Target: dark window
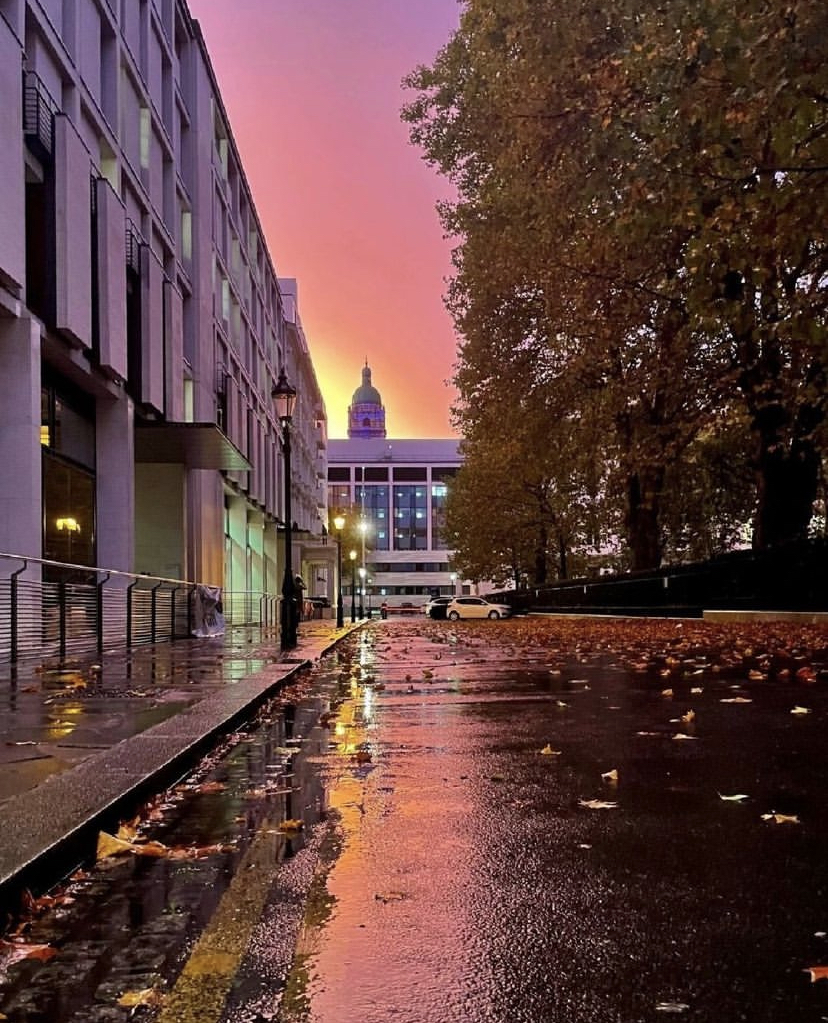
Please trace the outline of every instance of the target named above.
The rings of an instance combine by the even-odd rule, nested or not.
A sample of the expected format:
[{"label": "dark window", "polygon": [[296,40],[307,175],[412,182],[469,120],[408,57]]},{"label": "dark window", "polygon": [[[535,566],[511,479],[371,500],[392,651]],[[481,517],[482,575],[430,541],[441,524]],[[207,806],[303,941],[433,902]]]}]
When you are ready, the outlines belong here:
[{"label": "dark window", "polygon": [[332,482],[346,482],[350,481],[350,467],[333,467],[329,466],[328,471],[328,480]]},{"label": "dark window", "polygon": [[365,469],[365,482],[383,482],[388,480],[388,469],[384,467],[381,468],[369,467]]},{"label": "dark window", "polygon": [[394,468],[393,473],[393,477],[394,481],[403,482],[422,482],[426,481],[427,475],[426,467],[421,466],[415,467],[404,467]]},{"label": "dark window", "polygon": [[432,467],[432,480],[435,482],[451,482],[456,476],[458,471],[456,467]]}]

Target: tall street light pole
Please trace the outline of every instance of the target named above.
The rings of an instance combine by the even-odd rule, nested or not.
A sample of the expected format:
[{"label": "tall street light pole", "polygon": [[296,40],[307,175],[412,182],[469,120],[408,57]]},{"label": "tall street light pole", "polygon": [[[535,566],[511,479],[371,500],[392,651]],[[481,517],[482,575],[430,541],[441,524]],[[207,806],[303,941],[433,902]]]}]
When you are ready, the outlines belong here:
[{"label": "tall street light pole", "polygon": [[365,588],[366,570],[363,564],[358,569],[360,580],[360,589],[359,612],[360,619],[364,618],[364,598]]},{"label": "tall street light pole", "polygon": [[291,424],[296,398],[296,390],[288,383],[282,366],[277,382],[272,391],[272,397],[282,429],[284,464],[285,561],[285,568],[282,589],[282,600],[280,620],[282,649],[293,649],[297,643],[298,621],[299,617],[296,590],[296,586],[292,563],[291,450]]},{"label": "tall street light pole", "polygon": [[337,546],[337,602],[336,625],[338,629],[343,628],[344,624],[342,587],[342,533],[345,523],[345,517],[341,515],[337,515],[333,521],[336,532]]},{"label": "tall street light pole", "polygon": [[349,558],[351,562],[351,623],[353,624],[356,620],[355,597],[355,590],[356,586],[355,581],[355,565],[357,557],[356,549],[349,552]]}]

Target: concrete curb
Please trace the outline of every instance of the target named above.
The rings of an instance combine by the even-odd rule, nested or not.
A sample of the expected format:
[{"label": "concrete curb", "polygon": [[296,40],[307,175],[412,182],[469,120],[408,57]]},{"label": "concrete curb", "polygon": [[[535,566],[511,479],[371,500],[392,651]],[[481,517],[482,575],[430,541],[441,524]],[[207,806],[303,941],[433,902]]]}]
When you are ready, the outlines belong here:
[{"label": "concrete curb", "polygon": [[21,892],[27,887],[45,888],[55,883],[91,853],[99,830],[113,828],[155,792],[165,789],[189,770],[222,737],[248,717],[294,675],[312,662],[306,660],[291,665],[275,677],[272,669],[244,680],[216,695],[208,697],[174,717],[87,758],[72,769],[50,777],[32,791],[7,799],[0,807],[0,831],[15,840],[0,847],[0,911],[5,917],[16,913]]},{"label": "concrete curb", "polygon": [[153,794],[164,790],[188,772],[219,740],[246,720],[294,676],[331,651],[362,623],[357,623],[318,647],[290,660],[278,662],[207,697],[178,714],[89,757],[71,769],[49,777],[33,790],[13,796],[0,804],[0,833],[11,839],[0,844],[0,920],[13,918],[19,910],[21,892],[28,888],[42,892],[57,883],[93,853],[99,830],[113,830]]}]

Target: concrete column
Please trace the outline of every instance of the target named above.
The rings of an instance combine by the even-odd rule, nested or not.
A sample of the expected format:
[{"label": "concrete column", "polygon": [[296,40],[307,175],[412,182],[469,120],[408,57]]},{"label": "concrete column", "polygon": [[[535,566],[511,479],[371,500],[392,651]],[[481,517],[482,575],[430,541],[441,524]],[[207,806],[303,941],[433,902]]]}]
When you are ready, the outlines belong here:
[{"label": "concrete column", "polygon": [[4,20],[0,17],[0,95],[5,99],[0,105],[0,137],[3,141],[0,151],[0,283],[18,296],[21,292],[25,276],[25,210],[22,103],[20,99],[22,60],[21,45]]},{"label": "concrete column", "polygon": [[103,398],[98,400],[96,426],[96,512],[97,562],[99,566],[128,572],[133,571],[135,540],[134,442],[133,403],[125,394],[121,399]]},{"label": "concrete column", "polygon": [[40,332],[38,324],[29,318],[11,319],[0,318],[0,464],[3,468],[0,478],[0,551],[38,557],[42,556],[42,501],[40,431],[41,414],[40,405]]},{"label": "concrete column", "polygon": [[187,474],[188,570],[185,578],[210,585],[226,587],[227,583],[224,577],[224,502],[222,479],[219,474],[211,470],[191,470]]}]

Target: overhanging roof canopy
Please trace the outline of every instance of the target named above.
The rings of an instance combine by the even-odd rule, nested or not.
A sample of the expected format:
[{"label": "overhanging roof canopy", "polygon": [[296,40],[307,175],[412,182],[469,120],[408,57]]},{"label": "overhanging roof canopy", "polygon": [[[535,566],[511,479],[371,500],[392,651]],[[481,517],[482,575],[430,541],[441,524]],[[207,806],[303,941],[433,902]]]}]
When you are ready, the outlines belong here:
[{"label": "overhanging roof canopy", "polygon": [[182,464],[192,469],[205,469],[235,471],[249,471],[252,465],[216,424],[207,422],[188,423],[136,423],[135,436],[135,461],[142,463],[173,463]]}]

